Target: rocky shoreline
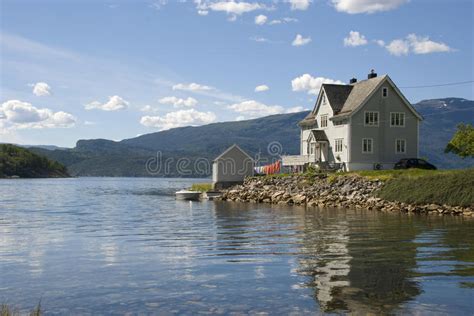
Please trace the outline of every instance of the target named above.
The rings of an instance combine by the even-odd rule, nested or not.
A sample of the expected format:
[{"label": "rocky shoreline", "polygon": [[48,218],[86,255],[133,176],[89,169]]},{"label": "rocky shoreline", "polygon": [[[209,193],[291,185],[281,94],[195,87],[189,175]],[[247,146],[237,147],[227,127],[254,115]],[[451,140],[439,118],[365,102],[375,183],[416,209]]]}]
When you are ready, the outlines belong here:
[{"label": "rocky shoreline", "polygon": [[238,185],[222,192],[219,200],[228,201],[296,205],[306,205],[312,207],[325,207],[348,208],[376,210],[387,212],[398,212],[424,214],[455,215],[474,216],[474,208],[466,207],[432,204],[418,205],[384,200],[376,196],[377,191],[385,184],[380,180],[372,180],[359,176],[339,176],[329,180],[327,174],[319,174],[309,179],[306,175],[295,175],[284,177],[251,177],[246,179],[243,185]]}]

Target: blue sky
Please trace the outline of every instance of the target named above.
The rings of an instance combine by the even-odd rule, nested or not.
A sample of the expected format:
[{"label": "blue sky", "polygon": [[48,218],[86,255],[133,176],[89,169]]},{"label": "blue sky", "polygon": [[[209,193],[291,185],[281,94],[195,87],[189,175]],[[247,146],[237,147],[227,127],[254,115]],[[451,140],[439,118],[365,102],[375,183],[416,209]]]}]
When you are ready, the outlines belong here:
[{"label": "blue sky", "polygon": [[174,127],[244,119],[312,108],[322,82],[347,82],[353,76],[363,80],[372,67],[380,74],[388,73],[411,102],[440,97],[458,97],[473,99],[473,84],[426,88],[402,88],[473,80],[473,2],[468,0],[349,0],[225,1],[221,0],[183,1],[42,1],[2,0],[1,5],[1,50],[0,141],[27,144],[51,144],[73,147],[78,139],[103,138],[118,140]]}]

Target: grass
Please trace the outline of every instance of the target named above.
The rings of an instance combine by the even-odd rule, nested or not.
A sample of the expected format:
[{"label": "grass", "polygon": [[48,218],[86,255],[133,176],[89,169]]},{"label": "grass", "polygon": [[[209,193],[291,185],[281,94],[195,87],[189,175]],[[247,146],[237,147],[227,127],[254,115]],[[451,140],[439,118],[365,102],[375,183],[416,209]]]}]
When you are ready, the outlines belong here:
[{"label": "grass", "polygon": [[203,192],[212,191],[213,187],[212,183],[194,183],[193,185],[192,183],[191,189],[192,191],[196,191]]},{"label": "grass", "polygon": [[328,176],[330,181],[336,180],[335,179],[340,176],[347,176],[356,175],[364,177],[370,180],[378,180],[385,181],[393,179],[400,177],[411,179],[415,179],[426,176],[438,174],[449,174],[453,172],[453,170],[431,170],[415,169],[395,170],[366,170],[347,172],[337,173],[333,173]]},{"label": "grass", "polygon": [[385,184],[378,193],[378,197],[386,200],[417,204],[445,204],[453,206],[474,206],[474,168],[461,170],[428,171],[424,170],[404,170],[399,173],[394,172],[387,180]]},{"label": "grass", "polygon": [[[7,304],[1,304],[0,307],[0,316],[19,316],[24,315],[26,314],[20,312],[19,308],[14,308]],[[37,306],[28,314],[31,316],[41,316],[43,313],[41,307],[41,302],[39,302]]]}]

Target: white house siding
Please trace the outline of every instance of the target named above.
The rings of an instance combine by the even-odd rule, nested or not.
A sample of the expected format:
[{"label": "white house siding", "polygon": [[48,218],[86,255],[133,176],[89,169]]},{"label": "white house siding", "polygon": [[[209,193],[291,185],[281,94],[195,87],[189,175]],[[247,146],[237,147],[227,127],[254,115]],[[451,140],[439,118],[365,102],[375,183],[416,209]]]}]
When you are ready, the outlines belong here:
[{"label": "white house siding", "polygon": [[[413,113],[406,105],[389,83],[386,80],[383,85],[379,87],[365,105],[352,115],[350,128],[351,138],[351,154],[350,161],[348,165],[348,170],[367,169],[372,169],[375,164],[380,164],[384,169],[389,168],[393,168],[394,163],[403,158],[408,158],[417,157],[418,153],[418,132],[417,132],[419,121]],[[390,112],[401,112],[405,113],[405,127],[390,127]],[[365,114],[366,111],[375,111],[379,112],[379,127],[368,126],[364,126]],[[373,152],[370,154],[362,152],[362,138],[373,138]],[[395,139],[406,139],[406,154],[395,154]],[[388,97],[382,98],[382,87],[388,88]]]},{"label": "white house siding", "polygon": [[248,176],[252,176],[254,169],[254,164],[252,159],[237,147],[235,146],[216,159],[213,163],[213,181],[214,185],[219,184],[224,184],[223,188],[226,187],[226,184],[230,184],[241,183]]},{"label": "white house siding", "polygon": [[[333,116],[333,110],[328,100],[327,100],[325,104],[321,103],[319,108],[316,114],[317,123],[317,127],[312,129],[317,129],[322,130],[325,132],[329,142],[328,157],[327,161],[332,162],[348,162],[348,152],[349,148],[348,139],[348,126],[347,124],[335,126],[331,120]],[[343,149],[341,153],[335,153],[335,139],[343,139]],[[327,127],[324,128],[320,127],[321,115],[328,115],[328,122]],[[309,135],[309,130],[306,135],[303,135],[302,141],[306,140]],[[341,160],[336,160],[336,156],[340,156]]]},{"label": "white house siding", "polygon": [[[312,128],[305,128],[307,129],[302,129],[301,134],[301,150],[300,154],[303,155],[309,155],[308,151],[307,140],[310,134]],[[314,130],[314,127],[313,128]]]}]

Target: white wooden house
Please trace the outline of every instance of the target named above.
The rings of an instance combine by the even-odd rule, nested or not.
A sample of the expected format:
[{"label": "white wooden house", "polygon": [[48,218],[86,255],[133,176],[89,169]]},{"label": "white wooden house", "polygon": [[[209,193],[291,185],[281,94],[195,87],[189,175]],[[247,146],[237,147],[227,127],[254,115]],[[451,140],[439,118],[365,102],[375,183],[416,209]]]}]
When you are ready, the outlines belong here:
[{"label": "white wooden house", "polygon": [[313,110],[299,124],[301,129],[300,136],[300,155],[294,156],[282,156],[282,166],[299,166],[313,164],[323,168],[337,166],[346,170],[377,169],[387,169],[392,168],[396,162],[403,158],[417,158],[419,154],[419,125],[422,118],[393,82],[388,75],[378,76],[372,71],[366,80],[360,81],[351,78],[349,85],[323,84]]}]

